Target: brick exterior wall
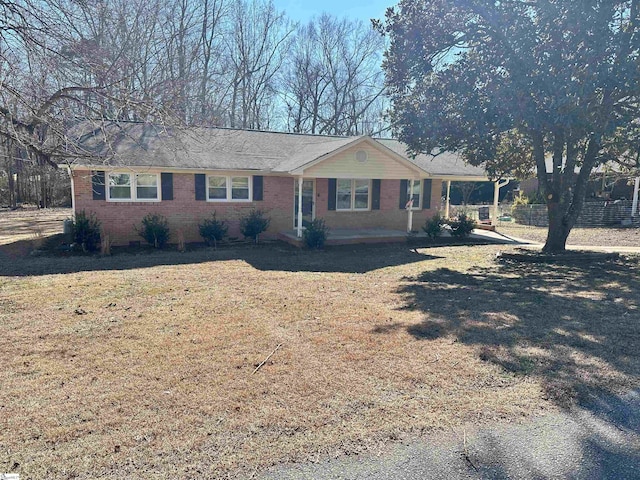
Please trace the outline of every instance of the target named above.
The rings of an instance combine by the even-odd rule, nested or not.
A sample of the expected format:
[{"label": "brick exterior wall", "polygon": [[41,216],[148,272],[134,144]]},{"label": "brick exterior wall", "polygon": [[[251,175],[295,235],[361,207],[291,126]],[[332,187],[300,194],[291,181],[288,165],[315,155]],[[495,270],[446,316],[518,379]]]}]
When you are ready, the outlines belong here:
[{"label": "brick exterior wall", "polygon": [[[95,213],[114,245],[126,245],[130,241],[141,241],[134,228],[149,213],[161,214],[167,218],[172,234],[171,242],[177,242],[176,232],[182,231],[186,242],[202,242],[198,232],[198,223],[207,218],[215,211],[219,219],[226,221],[229,226],[229,236],[241,238],[238,220],[254,208],[264,210],[272,219],[266,238],[275,238],[278,232],[293,229],[294,199],[294,177],[263,176],[263,201],[243,203],[218,203],[195,200],[195,188],[194,173],[173,173],[173,200],[157,202],[109,202],[105,200],[94,200],[92,188],[90,171],[75,170],[73,175],[75,210]],[[407,225],[407,210],[399,208],[400,180],[381,180],[380,210],[350,212],[328,211],[328,179],[318,178],[316,182],[316,217],[325,219],[329,228],[381,228],[405,230]],[[431,209],[414,211],[413,229],[418,231],[427,219],[440,208],[442,181],[436,179],[432,180]]]},{"label": "brick exterior wall", "polygon": [[[380,228],[400,230],[407,230],[408,211],[399,208],[400,188],[400,180],[381,180],[380,199],[380,210],[362,211],[351,212],[347,211],[328,211],[328,179],[318,178],[316,182],[316,218],[325,218],[327,225],[331,228]],[[424,225],[426,218],[430,217],[440,208],[441,200],[442,180],[432,179],[431,209],[415,210],[413,216],[413,230],[419,230]]]},{"label": "brick exterior wall", "polygon": [[218,219],[225,220],[229,226],[229,236],[242,238],[239,228],[239,219],[254,208],[264,210],[271,219],[271,224],[265,238],[275,238],[280,230],[292,229],[294,178],[268,176],[263,176],[263,201],[240,203],[219,203],[195,200],[195,185],[194,174],[173,173],[173,200],[157,202],[109,202],[105,200],[94,200],[91,181],[91,171],[73,171],[75,206],[76,211],[94,212],[101,223],[104,231],[109,234],[114,245],[124,245],[131,241],[142,240],[135,231],[134,225],[139,225],[143,217],[150,213],[161,214],[167,218],[172,234],[171,242],[177,242],[176,232],[182,230],[186,242],[198,242],[203,241],[198,232],[198,223],[207,218],[215,211]]}]

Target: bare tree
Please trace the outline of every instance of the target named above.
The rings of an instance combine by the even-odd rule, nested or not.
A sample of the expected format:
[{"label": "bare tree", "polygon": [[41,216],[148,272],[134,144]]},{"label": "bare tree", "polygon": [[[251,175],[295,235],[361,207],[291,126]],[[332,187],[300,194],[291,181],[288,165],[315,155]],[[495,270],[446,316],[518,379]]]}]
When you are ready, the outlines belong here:
[{"label": "bare tree", "polygon": [[278,12],[272,0],[235,0],[232,8],[231,21],[233,34],[228,36],[228,51],[233,67],[232,96],[229,114],[230,125],[234,127],[259,129],[268,128],[271,119],[269,115],[273,108],[277,95],[276,75],[281,67],[293,33],[293,29],[282,12]]},{"label": "bare tree", "polygon": [[198,113],[195,118],[196,122],[202,124],[215,124],[221,122],[221,110],[228,88],[225,88],[224,75],[226,70],[223,57],[224,47],[224,36],[223,23],[228,10],[224,0],[204,0],[202,6],[200,38],[201,46],[201,52],[199,56],[201,63],[199,70],[200,80],[197,103],[197,109]]},{"label": "bare tree", "polygon": [[361,21],[340,20],[330,14],[325,14],[298,28],[294,43],[295,47],[290,54],[283,78],[283,95],[287,113],[288,126],[289,130],[316,133],[353,135],[358,134],[376,134],[384,129],[383,113],[385,108],[383,77],[380,65],[384,41],[371,27]]},{"label": "bare tree", "polygon": [[[120,133],[118,122],[146,122],[163,125],[223,125],[241,128],[278,129],[325,134],[377,134],[386,126],[382,114],[386,107],[379,64],[384,40],[365,24],[324,15],[304,26],[293,25],[271,0],[106,0],[93,2],[70,0],[0,0],[0,155],[11,203],[16,203],[20,186],[29,183],[15,179],[46,165],[50,166],[92,156],[82,139],[88,130],[108,144],[112,135]],[[44,200],[47,185],[38,187]]]}]

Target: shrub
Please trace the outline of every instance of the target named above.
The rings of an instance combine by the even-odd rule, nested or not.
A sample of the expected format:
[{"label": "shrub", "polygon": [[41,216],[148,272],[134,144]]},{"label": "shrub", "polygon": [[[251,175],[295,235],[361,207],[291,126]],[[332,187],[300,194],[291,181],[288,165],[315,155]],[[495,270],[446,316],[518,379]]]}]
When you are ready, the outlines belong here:
[{"label": "shrub", "polygon": [[217,243],[223,240],[227,236],[228,228],[225,222],[216,218],[216,212],[214,211],[210,218],[204,219],[203,222],[198,225],[200,235],[208,245],[212,245],[217,249]]},{"label": "shrub", "polygon": [[310,223],[303,232],[303,238],[307,247],[312,248],[322,248],[326,241],[328,235],[329,229],[326,225],[324,219],[317,218]]},{"label": "shrub", "polygon": [[446,223],[446,221],[440,212],[436,212],[433,216],[427,219],[424,226],[422,228],[423,230],[431,240],[434,240],[441,235],[443,227]]},{"label": "shrub", "polygon": [[512,206],[516,207],[520,205],[528,205],[529,203],[529,198],[522,192],[520,192],[518,196],[514,197],[514,198]]},{"label": "shrub", "polygon": [[167,220],[164,216],[157,214],[147,214],[142,220],[141,226],[136,229],[139,235],[148,243],[156,248],[163,248],[169,240],[170,232],[168,225]]},{"label": "shrub", "polygon": [[259,235],[268,229],[270,222],[270,218],[266,217],[264,213],[260,210],[252,210],[249,214],[240,220],[240,230],[245,238],[253,238],[256,244],[259,242]]},{"label": "shrub", "polygon": [[475,228],[476,224],[475,220],[469,217],[467,213],[460,213],[456,220],[450,220],[448,223],[451,229],[452,236],[459,238],[466,238],[472,231]]},{"label": "shrub", "polygon": [[73,243],[79,246],[85,252],[93,252],[97,251],[100,245],[100,222],[96,218],[94,213],[87,215],[84,210],[76,214],[72,226],[72,231]]}]

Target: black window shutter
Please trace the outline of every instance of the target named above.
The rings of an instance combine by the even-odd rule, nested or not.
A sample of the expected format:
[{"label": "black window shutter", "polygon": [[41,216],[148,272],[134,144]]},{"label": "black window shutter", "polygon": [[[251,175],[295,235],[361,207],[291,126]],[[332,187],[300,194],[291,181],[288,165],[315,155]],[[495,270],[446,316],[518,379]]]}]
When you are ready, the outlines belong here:
[{"label": "black window shutter", "polygon": [[431,207],[432,179],[423,179],[422,202],[422,209],[430,209]]},{"label": "black window shutter", "polygon": [[253,176],[253,200],[256,201],[262,201],[263,199],[263,176]]},{"label": "black window shutter", "polygon": [[92,182],[93,200],[106,200],[105,176],[105,171],[92,171]]},{"label": "black window shutter", "polygon": [[379,179],[373,179],[372,182],[372,210],[379,210],[380,208],[380,200],[381,180]]},{"label": "black window shutter", "polygon": [[408,180],[401,180],[400,183],[400,187],[399,208],[401,209],[405,209],[408,199],[407,192],[408,194]]},{"label": "black window shutter", "polygon": [[336,210],[336,204],[337,184],[337,180],[334,178],[329,178],[328,181],[328,210],[333,211],[331,210]]},{"label": "black window shutter", "polygon": [[206,200],[206,174],[195,174],[195,199],[198,201],[202,201]]},{"label": "black window shutter", "polygon": [[169,200],[173,200],[173,173],[161,173],[161,193],[162,201]]}]

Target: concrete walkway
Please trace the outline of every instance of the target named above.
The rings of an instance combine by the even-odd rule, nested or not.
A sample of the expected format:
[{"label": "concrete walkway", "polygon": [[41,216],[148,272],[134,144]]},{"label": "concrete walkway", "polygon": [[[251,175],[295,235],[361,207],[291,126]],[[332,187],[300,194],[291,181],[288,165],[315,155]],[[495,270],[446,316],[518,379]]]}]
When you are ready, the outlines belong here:
[{"label": "concrete walkway", "polygon": [[548,479],[598,479],[625,480],[640,479],[640,391],[633,391],[623,396],[603,395],[593,399],[589,404],[571,410],[536,418],[517,424],[503,424],[482,428],[459,428],[454,431],[434,434],[420,441],[407,445],[397,445],[378,453],[328,460],[313,464],[295,464],[276,467],[256,477],[265,480],[312,480],[370,480],[501,479],[537,480]]},{"label": "concrete walkway", "polygon": [[[578,251],[590,251],[610,253],[621,253],[640,254],[640,246],[617,246],[613,245],[607,246],[581,245],[573,245],[567,244],[567,250]],[[509,236],[495,232],[486,232],[488,233],[492,233],[501,237],[510,242],[523,248],[536,249],[543,249],[544,244],[513,236]]]}]

